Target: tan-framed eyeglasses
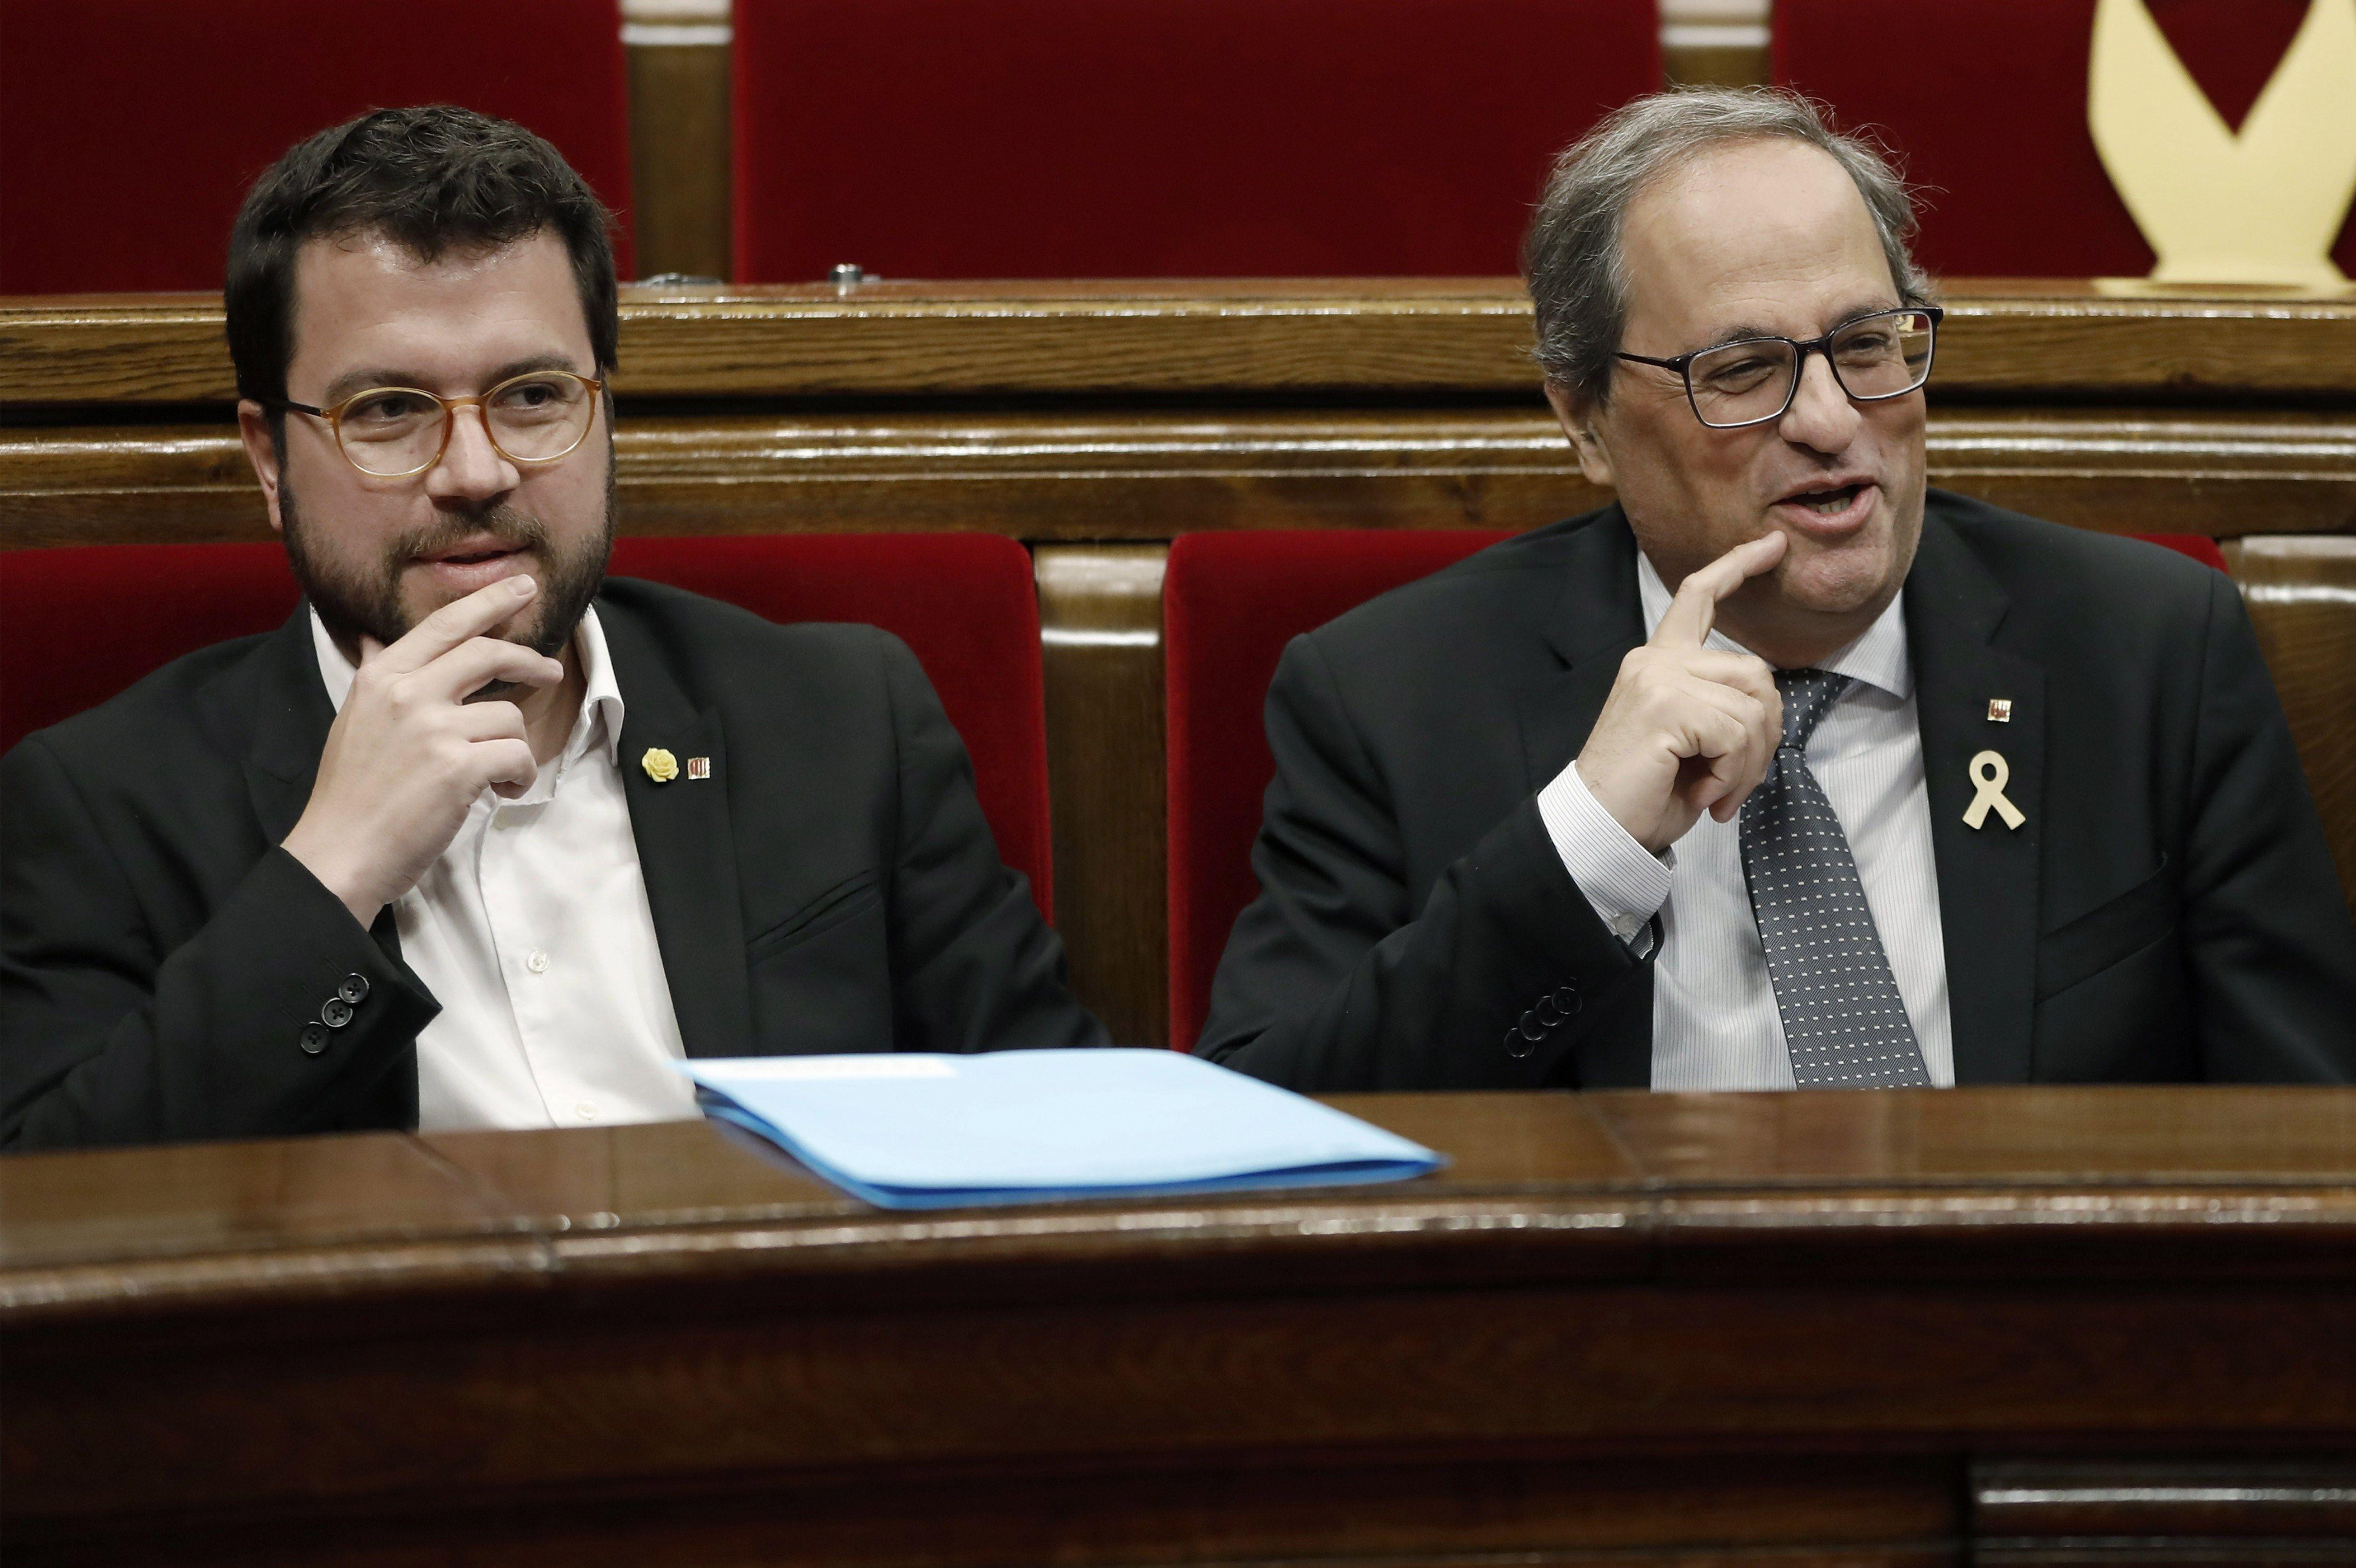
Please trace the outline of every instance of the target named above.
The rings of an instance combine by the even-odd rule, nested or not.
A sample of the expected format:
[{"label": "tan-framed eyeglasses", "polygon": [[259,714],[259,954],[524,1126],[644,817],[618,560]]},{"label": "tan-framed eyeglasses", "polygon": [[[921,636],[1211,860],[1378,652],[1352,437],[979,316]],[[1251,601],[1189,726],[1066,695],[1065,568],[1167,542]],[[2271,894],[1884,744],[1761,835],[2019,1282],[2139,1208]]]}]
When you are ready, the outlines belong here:
[{"label": "tan-framed eyeglasses", "polygon": [[510,462],[528,466],[547,465],[569,456],[587,438],[604,387],[603,381],[560,371],[537,371],[509,378],[479,394],[446,398],[415,388],[382,387],[361,391],[326,409],[283,399],[271,401],[276,407],[322,419],[328,424],[345,458],[360,471],[372,477],[399,478],[423,473],[436,465],[446,452],[456,408],[473,406],[479,411],[490,445]]}]

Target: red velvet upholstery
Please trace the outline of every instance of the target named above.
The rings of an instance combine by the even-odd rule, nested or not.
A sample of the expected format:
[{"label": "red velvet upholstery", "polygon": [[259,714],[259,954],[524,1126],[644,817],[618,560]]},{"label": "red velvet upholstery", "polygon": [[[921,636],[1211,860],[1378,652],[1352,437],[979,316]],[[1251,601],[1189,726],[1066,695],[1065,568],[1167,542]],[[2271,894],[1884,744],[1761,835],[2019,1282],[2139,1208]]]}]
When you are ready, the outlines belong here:
[{"label": "red velvet upholstery", "polygon": [[1551,156],[1609,107],[1660,83],[1657,16],[1647,0],[735,0],[735,270],[739,282],[809,281],[846,261],[893,278],[1501,274],[1515,270],[1520,231]]},{"label": "red velvet upholstery", "polygon": [[15,746],[24,736],[103,702],[173,659],[210,644],[270,629],[284,621],[300,597],[281,545],[269,543],[105,546],[0,552],[0,753]]},{"label": "red velvet upholstery", "polygon": [[[913,648],[974,758],[978,793],[1005,863],[1030,877],[1040,909],[1052,915],[1052,878],[1038,614],[1027,553],[1002,536],[973,534],[625,539],[615,552],[614,573],[667,582],[740,605],[776,620],[841,620],[882,625]],[[299,597],[278,544],[256,543],[70,548],[0,553],[0,752],[32,731],[105,700],[172,658],[214,642],[275,628]]]},{"label": "red velvet upholstery", "polygon": [[[1443,567],[1507,535],[1480,531],[1252,532],[1182,535],[1170,551],[1163,585],[1167,703],[1169,963],[1173,1045],[1191,1049],[1205,1018],[1210,983],[1236,918],[1258,891],[1248,860],[1274,766],[1262,723],[1266,693],[1285,644],[1365,600]],[[2223,571],[2225,563],[2213,539],[2191,535],[2145,536]]]},{"label": "red velvet upholstery", "polygon": [[1248,859],[1261,822],[1262,798],[1275,770],[1261,719],[1266,693],[1286,643],[1372,597],[1423,576],[1509,536],[1497,531],[1253,531],[1182,534],[1168,553],[1163,594],[1167,736],[1169,952],[1172,1044],[1190,1049],[1201,1033],[1212,978],[1236,918],[1258,890]]},{"label": "red velvet upholstery", "polygon": [[[630,197],[626,67],[616,0],[535,0],[528,5],[485,5],[471,0],[409,0],[396,7],[323,4],[318,0],[0,0],[0,143],[7,166],[0,185],[0,294],[220,288],[230,225],[250,183],[296,140],[369,108],[447,101],[519,121],[554,143],[609,206],[626,210]],[[631,268],[626,222],[617,239],[624,278]]]},{"label": "red velvet upholstery", "polygon": [[[1830,104],[1844,129],[1875,126],[1901,155],[1910,178],[1930,188],[1917,254],[1933,272],[1953,275],[2143,275],[2156,260],[2102,167],[2086,124],[2094,0],[1775,0],[1773,77]],[[2240,124],[2308,8],[2308,0],[2148,0],[2154,16],[2229,124]],[[2335,254],[2343,270],[2356,268],[2356,230],[2344,231]]]}]

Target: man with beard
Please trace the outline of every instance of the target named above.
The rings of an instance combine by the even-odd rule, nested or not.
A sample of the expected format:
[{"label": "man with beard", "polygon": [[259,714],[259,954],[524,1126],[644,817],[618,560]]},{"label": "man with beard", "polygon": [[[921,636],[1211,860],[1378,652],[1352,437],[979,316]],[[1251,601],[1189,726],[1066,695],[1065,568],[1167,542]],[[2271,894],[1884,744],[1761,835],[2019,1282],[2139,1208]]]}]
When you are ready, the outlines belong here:
[{"label": "man with beard", "polygon": [[0,1144],[27,1148],[375,1128],[577,1126],[695,1115],[682,1056],[1097,1045],[1103,1032],[1066,992],[1059,943],[991,842],[960,743],[905,647],[869,628],[784,626],[653,584],[602,580],[615,526],[610,397],[618,317],[604,209],[552,147],[517,126],[457,109],[376,112],[302,143],[255,185],[232,232],[226,304],[243,439],[306,601],[283,629],[183,658],[102,707],[26,740],[0,769]]},{"label": "man with beard", "polygon": [[1829,132],[1805,101],[1769,90],[1659,94],[1618,109],[1561,158],[1538,205],[1525,253],[1546,392],[1583,469],[1617,504],[1502,544],[1295,641],[1267,703],[1276,771],[1254,860],[1263,894],[1238,919],[1214,986],[1203,1053],[1298,1089],[1614,1087],[1712,1090],[2203,1079],[2345,1081],[2356,1077],[2356,939],[2276,697],[2232,581],[2168,550],[2026,519],[1925,485],[1925,397],[1940,314],[1906,249],[1911,198],[1875,148]]}]

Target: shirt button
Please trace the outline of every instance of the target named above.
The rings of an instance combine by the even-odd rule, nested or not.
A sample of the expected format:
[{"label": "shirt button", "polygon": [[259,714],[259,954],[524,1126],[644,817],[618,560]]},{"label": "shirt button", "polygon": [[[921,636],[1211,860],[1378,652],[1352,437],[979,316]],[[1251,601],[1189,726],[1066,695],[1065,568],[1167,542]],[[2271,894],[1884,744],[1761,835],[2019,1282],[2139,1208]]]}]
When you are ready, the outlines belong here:
[{"label": "shirt button", "polygon": [[576,1104],[575,1111],[577,1116],[585,1122],[596,1120],[598,1112],[595,1106],[585,1101]]},{"label": "shirt button", "polygon": [[542,950],[534,950],[526,958],[526,967],[533,974],[544,973],[550,965],[549,954]]}]

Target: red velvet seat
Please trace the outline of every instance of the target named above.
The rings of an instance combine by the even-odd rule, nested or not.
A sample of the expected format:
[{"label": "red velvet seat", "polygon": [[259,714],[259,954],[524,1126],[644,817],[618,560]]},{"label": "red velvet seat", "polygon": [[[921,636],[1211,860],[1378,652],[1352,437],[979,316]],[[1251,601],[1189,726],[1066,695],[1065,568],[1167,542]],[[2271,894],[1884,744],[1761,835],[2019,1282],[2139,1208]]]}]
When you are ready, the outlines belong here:
[{"label": "red velvet seat", "polygon": [[[1500,532],[1449,531],[1208,532],[1182,536],[1170,551],[1164,581],[1164,636],[1167,705],[1169,961],[1173,1045],[1189,1049],[1201,1034],[1212,980],[1235,920],[1259,890],[1248,862],[1274,767],[1262,723],[1266,693],[1286,643],[1381,593],[1430,574],[1508,536]],[[2225,562],[2215,542],[2201,535],[2145,536],[2224,571]]]},{"label": "red velvet seat", "polygon": [[1266,693],[1286,643],[1372,597],[1430,574],[1509,536],[1499,531],[1251,531],[1182,534],[1168,553],[1163,587],[1167,745],[1169,950],[1172,1044],[1190,1049],[1202,1032],[1211,982],[1235,919],[1258,891],[1248,857],[1261,823],[1262,798],[1275,771],[1262,721]]},{"label": "red velvet seat", "polygon": [[841,262],[895,278],[1502,274],[1515,270],[1519,236],[1550,158],[1612,105],[1660,85],[1658,20],[1652,0],[735,0],[735,263],[738,282],[812,281]]},{"label": "red velvet seat", "polygon": [[[1000,535],[938,533],[622,540],[615,552],[614,573],[667,582],[749,608],[776,621],[834,620],[878,624],[915,650],[974,760],[978,793],[1005,863],[1029,877],[1040,908],[1052,916],[1052,874],[1038,612],[1027,552]],[[30,732],[102,701],[174,657],[211,643],[274,628],[288,616],[299,596],[279,545],[269,542],[27,550],[0,553],[0,752]]]},{"label": "red velvet seat", "polygon": [[[2156,261],[2102,166],[2086,123],[2094,0],[1775,0],[1772,40],[1773,77],[1831,105],[1843,129],[1875,126],[1901,154],[1909,177],[1930,188],[1917,254],[1934,272],[1950,275],[2143,276]],[[2147,0],[2154,17],[2228,124],[2238,127],[2308,9],[2308,0]],[[2335,255],[2343,270],[2356,270],[2356,229],[2343,232]]]},{"label": "red velvet seat", "polygon": [[[520,122],[554,143],[609,206],[626,209],[630,198],[626,80],[617,0],[536,0],[526,5],[484,5],[470,0],[412,0],[395,8],[322,4],[317,0],[0,0],[0,142],[7,166],[0,185],[0,294],[220,288],[230,225],[250,183],[294,142],[366,110],[447,101]],[[626,225],[617,239],[625,278],[631,270]]]}]

